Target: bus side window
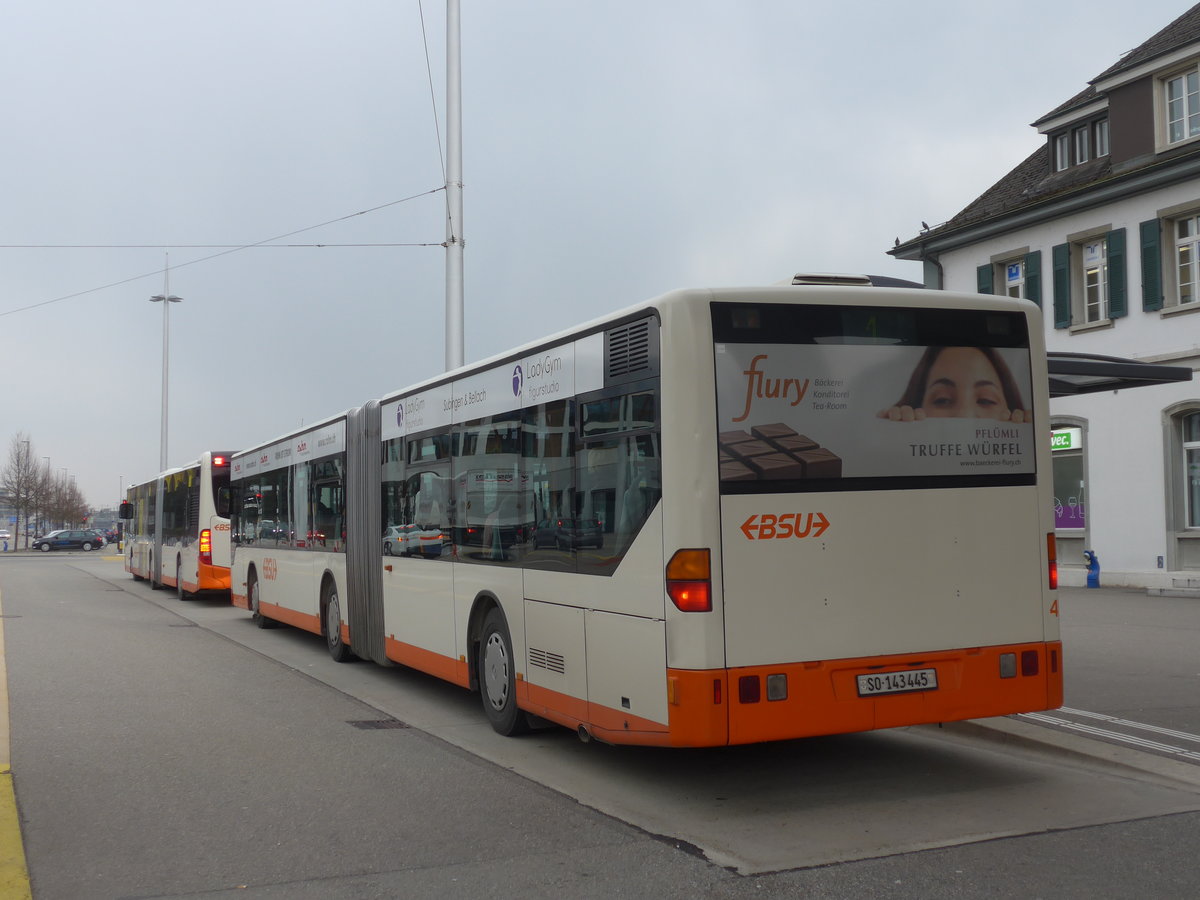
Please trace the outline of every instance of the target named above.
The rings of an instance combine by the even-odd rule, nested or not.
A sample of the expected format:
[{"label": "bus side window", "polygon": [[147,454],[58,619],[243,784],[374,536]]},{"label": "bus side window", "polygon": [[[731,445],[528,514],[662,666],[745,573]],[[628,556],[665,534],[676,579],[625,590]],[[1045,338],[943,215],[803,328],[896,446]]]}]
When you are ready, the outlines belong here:
[{"label": "bus side window", "polygon": [[[586,440],[577,455],[578,490],[575,497],[576,514],[582,539],[586,528],[597,528],[602,532],[605,562],[601,563],[594,557],[582,553],[578,558],[579,572],[611,573],[611,558],[621,558],[627,551],[661,496],[661,467],[658,449],[658,431],[643,431],[635,434],[606,436],[600,440]],[[624,412],[621,424],[625,427],[641,429],[655,424],[652,393],[644,392],[620,398]],[[592,423],[610,421],[602,417],[596,417]]]}]

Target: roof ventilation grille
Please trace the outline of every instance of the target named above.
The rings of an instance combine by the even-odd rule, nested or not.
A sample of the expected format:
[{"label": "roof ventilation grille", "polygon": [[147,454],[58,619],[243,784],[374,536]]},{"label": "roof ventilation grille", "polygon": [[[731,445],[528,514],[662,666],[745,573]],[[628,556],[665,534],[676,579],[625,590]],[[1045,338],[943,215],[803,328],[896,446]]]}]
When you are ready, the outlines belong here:
[{"label": "roof ventilation grille", "polygon": [[643,372],[650,373],[653,368],[653,358],[651,350],[649,328],[650,320],[646,319],[612,329],[607,332],[606,375],[607,379],[620,379]]}]

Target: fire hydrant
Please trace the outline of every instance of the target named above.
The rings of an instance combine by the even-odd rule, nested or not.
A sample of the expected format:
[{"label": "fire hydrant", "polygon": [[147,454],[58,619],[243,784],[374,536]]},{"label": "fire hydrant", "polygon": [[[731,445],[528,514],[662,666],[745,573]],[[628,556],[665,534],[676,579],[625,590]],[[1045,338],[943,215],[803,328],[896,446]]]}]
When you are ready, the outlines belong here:
[{"label": "fire hydrant", "polygon": [[1094,552],[1090,550],[1085,550],[1084,554],[1087,565],[1087,577],[1086,584],[1087,588],[1100,588],[1100,564],[1098,558]]}]

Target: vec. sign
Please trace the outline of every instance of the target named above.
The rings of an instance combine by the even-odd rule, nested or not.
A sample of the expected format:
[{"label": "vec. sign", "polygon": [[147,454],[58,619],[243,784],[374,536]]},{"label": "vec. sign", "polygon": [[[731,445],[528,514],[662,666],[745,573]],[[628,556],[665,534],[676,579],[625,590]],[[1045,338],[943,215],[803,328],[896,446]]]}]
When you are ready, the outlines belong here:
[{"label": "vec. sign", "polygon": [[739,528],[748,540],[761,540],[818,537],[828,528],[830,523],[822,512],[810,513],[752,514]]},{"label": "vec. sign", "polygon": [[1052,431],[1051,436],[1051,450],[1056,451],[1078,449],[1082,447],[1082,429],[1077,427],[1072,427],[1063,429]]}]

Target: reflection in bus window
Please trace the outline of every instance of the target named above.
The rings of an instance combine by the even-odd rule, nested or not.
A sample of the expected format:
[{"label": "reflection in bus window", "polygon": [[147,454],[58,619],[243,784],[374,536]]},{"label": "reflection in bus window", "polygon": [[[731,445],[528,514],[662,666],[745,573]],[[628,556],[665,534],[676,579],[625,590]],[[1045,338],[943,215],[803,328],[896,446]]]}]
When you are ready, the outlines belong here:
[{"label": "reflection in bus window", "polygon": [[582,404],[582,432],[585,439],[609,434],[653,428],[656,423],[656,391],[646,390],[640,392],[595,400]]},{"label": "reflection in bus window", "polygon": [[[315,549],[331,549],[339,551],[343,549],[345,540],[344,463],[341,457],[319,461],[311,464],[311,530],[307,530],[307,545]],[[305,496],[297,486],[297,496]]]},{"label": "reflection in bus window", "polygon": [[455,427],[455,434],[460,436],[461,455],[454,460],[453,480],[456,535],[460,561],[477,561],[495,564],[520,564],[522,555],[522,544],[527,529],[524,492],[526,480],[521,468],[522,436],[522,415],[517,412],[482,418]]},{"label": "reflection in bus window", "polygon": [[639,435],[588,442],[579,453],[577,507],[572,538],[577,545],[587,544],[591,529],[598,529],[604,538],[604,553],[598,557],[580,554],[578,564],[580,572],[602,573],[622,558],[661,496],[661,476],[657,433]]},{"label": "reflection in bus window", "polygon": [[452,555],[449,484],[451,435],[438,435],[407,440],[400,438],[389,440],[384,447],[382,479],[382,537],[380,549],[384,556],[400,556],[429,559],[451,559]]}]

